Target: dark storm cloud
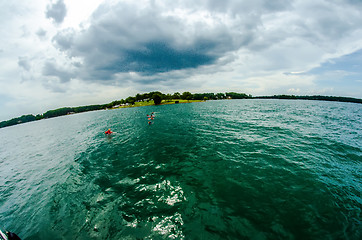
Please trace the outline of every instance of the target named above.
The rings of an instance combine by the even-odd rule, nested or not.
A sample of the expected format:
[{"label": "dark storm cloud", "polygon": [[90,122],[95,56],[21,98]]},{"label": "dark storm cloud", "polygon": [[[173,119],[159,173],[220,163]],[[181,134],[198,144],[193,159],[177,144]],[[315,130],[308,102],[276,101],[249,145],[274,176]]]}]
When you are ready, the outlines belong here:
[{"label": "dark storm cloud", "polygon": [[[142,75],[149,75],[176,70],[188,69],[215,63],[224,54],[250,42],[253,37],[252,26],[246,28],[242,26],[235,32],[222,21],[215,19],[211,16],[207,19],[200,18],[187,22],[187,17],[182,17],[165,14],[164,10],[148,6],[141,8],[137,5],[119,3],[114,6],[102,6],[94,13],[90,28],[77,32],[71,29],[65,30],[59,33],[52,40],[58,48],[73,57],[81,57],[84,61],[84,67],[89,79],[111,79],[114,74],[126,72],[136,72]],[[195,13],[193,17],[199,17]]]},{"label": "dark storm cloud", "polygon": [[215,56],[209,55],[202,50],[202,47],[197,45],[192,48],[184,50],[175,49],[167,43],[163,42],[151,42],[143,44],[144,49],[140,50],[134,49],[121,49],[119,52],[120,57],[115,59],[108,64],[99,66],[96,70],[103,70],[113,72],[131,72],[133,71],[145,74],[151,74],[161,72],[166,72],[174,70],[178,70],[188,68],[194,68],[198,66],[211,63],[215,60]]},{"label": "dark storm cloud", "polygon": [[[286,2],[282,0],[271,1],[261,0],[250,1],[228,0],[222,2],[215,0],[196,1],[188,0],[175,0],[166,4],[161,1],[141,1],[136,3],[107,1],[94,12],[86,28],[80,30],[74,29],[66,29],[59,32],[53,38],[53,44],[71,59],[81,59],[80,63],[73,66],[77,69],[77,78],[85,80],[112,80],[120,76],[124,77],[126,73],[136,73],[130,80],[134,82],[141,81],[164,81],[165,73],[174,73],[180,70],[186,70],[190,75],[204,73],[211,69],[216,71],[237,58],[237,51],[242,49],[249,53],[251,57],[257,56],[254,70],[258,71],[262,67],[267,70],[274,70],[297,67],[303,63],[314,61],[322,53],[322,49],[326,49],[332,53],[334,48],[328,45],[359,28],[360,16],[358,11],[351,15],[345,15],[346,9],[340,10],[340,2],[336,0],[329,3],[311,0]],[[290,60],[290,50],[299,53]],[[135,76],[141,76],[137,80]]]},{"label": "dark storm cloud", "polygon": [[62,23],[66,15],[67,11],[66,6],[63,1],[64,0],[59,0],[49,5],[48,6],[46,12],[46,17],[50,19],[53,19],[55,23],[59,24]]}]

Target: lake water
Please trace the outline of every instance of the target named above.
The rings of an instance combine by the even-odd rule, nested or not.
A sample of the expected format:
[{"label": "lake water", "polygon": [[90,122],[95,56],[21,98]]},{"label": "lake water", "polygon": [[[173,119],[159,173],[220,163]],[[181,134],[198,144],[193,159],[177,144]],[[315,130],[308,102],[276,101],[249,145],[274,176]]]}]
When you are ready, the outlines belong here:
[{"label": "lake water", "polygon": [[[361,214],[362,196],[362,104],[288,100],[228,100],[187,104],[165,105],[91,112],[48,119],[0,129],[0,226],[16,233],[23,239],[361,239],[362,233]],[[153,112],[156,116],[152,125],[148,125],[147,115]],[[109,128],[116,132],[109,138],[103,133]]]}]

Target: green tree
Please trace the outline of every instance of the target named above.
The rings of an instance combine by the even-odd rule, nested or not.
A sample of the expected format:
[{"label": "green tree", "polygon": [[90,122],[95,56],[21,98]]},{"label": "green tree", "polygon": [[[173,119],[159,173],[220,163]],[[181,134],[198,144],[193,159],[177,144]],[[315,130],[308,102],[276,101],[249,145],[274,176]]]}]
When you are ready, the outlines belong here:
[{"label": "green tree", "polygon": [[36,120],[40,120],[43,119],[43,115],[42,114],[38,114],[34,117],[36,117]]},{"label": "green tree", "polygon": [[135,101],[138,101],[136,102],[143,100],[143,96],[141,94],[137,93],[135,97]]},{"label": "green tree", "polygon": [[250,98],[250,96],[244,93],[227,92],[226,92],[226,96],[231,98],[234,99],[241,99]]},{"label": "green tree", "polygon": [[136,104],[135,103],[135,97],[130,97],[132,96],[128,97],[126,100],[126,103],[130,103],[132,105]]},{"label": "green tree", "polygon": [[210,99],[214,99],[216,98],[214,94],[215,93],[196,93],[194,94],[193,95],[193,99],[196,100],[205,100],[205,97],[208,99],[206,100]]},{"label": "green tree", "polygon": [[172,100],[172,95],[170,94],[166,94],[165,96],[165,100],[170,101]]},{"label": "green tree", "polygon": [[217,93],[216,95],[217,99],[225,99],[225,94],[223,93]]},{"label": "green tree", "polygon": [[183,92],[181,96],[181,99],[186,100],[191,100],[193,96],[190,92]]},{"label": "green tree", "polygon": [[144,101],[145,100],[149,101],[150,97],[149,93],[146,93],[142,94],[142,100]]},{"label": "green tree", "polygon": [[173,99],[180,99],[181,97],[180,93],[179,92],[175,92],[172,96]]},{"label": "green tree", "polygon": [[152,98],[155,104],[156,105],[160,104],[162,100],[161,94],[160,96],[158,93],[154,93],[156,94],[153,94]]}]

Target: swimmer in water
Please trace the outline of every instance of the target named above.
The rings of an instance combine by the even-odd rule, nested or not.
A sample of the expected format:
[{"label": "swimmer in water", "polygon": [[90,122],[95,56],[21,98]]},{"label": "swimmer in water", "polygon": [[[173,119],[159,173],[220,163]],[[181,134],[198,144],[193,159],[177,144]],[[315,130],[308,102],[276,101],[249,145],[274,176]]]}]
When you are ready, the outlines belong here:
[{"label": "swimmer in water", "polygon": [[104,132],[106,133],[104,134],[109,135],[113,133],[111,130],[112,129],[108,129],[108,130]]}]

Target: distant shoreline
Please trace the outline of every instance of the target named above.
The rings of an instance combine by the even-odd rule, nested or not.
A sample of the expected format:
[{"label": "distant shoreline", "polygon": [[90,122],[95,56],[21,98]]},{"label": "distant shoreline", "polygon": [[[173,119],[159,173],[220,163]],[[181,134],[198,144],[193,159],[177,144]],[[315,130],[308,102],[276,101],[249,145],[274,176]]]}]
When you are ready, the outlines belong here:
[{"label": "distant shoreline", "polygon": [[168,94],[163,94],[160,92],[149,92],[151,93],[138,94],[134,97],[129,97],[124,100],[114,101],[110,103],[101,105],[91,105],[76,107],[65,107],[48,111],[42,114],[39,114],[35,116],[31,114],[0,122],[0,128],[11,126],[33,121],[78,113],[91,111],[124,108],[161,105],[184,103],[201,102],[207,100],[245,99],[274,99],[297,100],[331,101],[336,102],[362,103],[362,99],[347,97],[325,96],[316,95],[312,96],[279,95],[267,96],[259,96],[255,97],[242,93],[236,93],[232,92],[228,93],[198,93],[192,94],[189,92],[184,92],[183,94],[175,93],[174,95]]},{"label": "distant shoreline", "polygon": [[265,96],[253,97],[253,99],[277,99],[296,100],[310,100],[325,101],[344,102],[359,103],[361,104],[362,103],[362,99],[347,97],[324,96],[317,95],[311,96],[304,96],[284,95],[275,95],[273,96]]}]

